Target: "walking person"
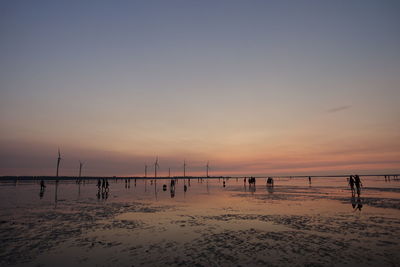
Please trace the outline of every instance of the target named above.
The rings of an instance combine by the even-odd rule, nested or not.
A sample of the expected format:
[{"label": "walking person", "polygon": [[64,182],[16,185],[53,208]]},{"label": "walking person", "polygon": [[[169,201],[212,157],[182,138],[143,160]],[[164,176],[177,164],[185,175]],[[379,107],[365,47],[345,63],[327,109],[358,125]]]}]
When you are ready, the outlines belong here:
[{"label": "walking person", "polygon": [[351,189],[352,195],[353,197],[355,193],[354,186],[355,182],[353,176],[351,175],[349,179],[349,184]]},{"label": "walking person", "polygon": [[362,184],[362,183],[359,176],[357,175],[355,175],[354,179],[354,183],[356,187],[357,191],[357,195],[360,196],[360,192]]}]

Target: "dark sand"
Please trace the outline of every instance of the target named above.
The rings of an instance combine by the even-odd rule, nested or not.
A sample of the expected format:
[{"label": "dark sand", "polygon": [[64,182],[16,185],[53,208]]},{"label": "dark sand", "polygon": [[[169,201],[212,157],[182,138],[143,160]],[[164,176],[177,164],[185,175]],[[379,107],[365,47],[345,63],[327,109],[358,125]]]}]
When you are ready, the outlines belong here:
[{"label": "dark sand", "polygon": [[[171,195],[168,181],[159,181],[155,184],[148,181],[138,180],[136,186],[132,180],[126,189],[124,180],[110,181],[108,199],[98,198],[95,180],[78,186],[74,181],[60,181],[56,190],[55,182],[48,182],[42,200],[39,196],[40,185],[36,182],[0,183],[0,266],[160,266],[165,265],[178,266],[330,266],[400,266],[400,181],[385,182],[383,178],[371,177],[363,179],[364,187],[360,198],[352,198],[345,178],[314,178],[311,187],[306,179],[275,179],[275,188],[266,188],[264,179],[258,180],[256,188],[244,187],[243,180],[229,179],[224,188],[218,179],[200,182],[193,178],[187,192],[183,191],[184,181],[177,182],[174,199]],[[363,205],[361,211],[351,205]],[[168,184],[167,190],[163,191],[162,184]]]}]

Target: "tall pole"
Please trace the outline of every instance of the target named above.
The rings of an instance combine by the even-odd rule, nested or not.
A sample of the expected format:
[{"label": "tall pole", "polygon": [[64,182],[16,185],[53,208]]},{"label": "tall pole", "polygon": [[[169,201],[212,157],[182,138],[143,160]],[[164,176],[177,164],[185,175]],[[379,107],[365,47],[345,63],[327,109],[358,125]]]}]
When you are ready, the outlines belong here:
[{"label": "tall pole", "polygon": [[158,157],[157,157],[154,165],[155,175],[154,177],[157,178],[157,169],[159,166],[158,161]]},{"label": "tall pole", "polygon": [[206,169],[206,177],[209,177],[209,162],[207,162]]},{"label": "tall pole", "polygon": [[58,147],[58,155],[57,162],[56,177],[60,176],[59,175],[59,167],[61,159],[60,150]]},{"label": "tall pole", "polygon": [[146,179],[147,177],[147,164],[145,164],[145,175],[144,175]]},{"label": "tall pole", "polygon": [[170,167],[169,169],[169,179],[171,175],[170,172]]},{"label": "tall pole", "polygon": [[184,166],[183,164],[184,170],[184,179],[186,176],[186,162],[184,159]]},{"label": "tall pole", "polygon": [[81,177],[81,173],[83,164],[82,162],[79,162],[79,177]]}]

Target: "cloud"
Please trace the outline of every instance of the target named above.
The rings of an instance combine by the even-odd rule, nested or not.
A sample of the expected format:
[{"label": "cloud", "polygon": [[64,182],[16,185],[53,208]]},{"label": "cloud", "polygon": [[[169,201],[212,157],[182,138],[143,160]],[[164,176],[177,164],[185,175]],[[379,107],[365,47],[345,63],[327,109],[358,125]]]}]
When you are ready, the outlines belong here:
[{"label": "cloud", "polygon": [[351,105],[345,105],[347,106],[342,106],[334,108],[332,108],[326,111],[329,113],[333,113],[341,111],[348,109],[352,107]]}]

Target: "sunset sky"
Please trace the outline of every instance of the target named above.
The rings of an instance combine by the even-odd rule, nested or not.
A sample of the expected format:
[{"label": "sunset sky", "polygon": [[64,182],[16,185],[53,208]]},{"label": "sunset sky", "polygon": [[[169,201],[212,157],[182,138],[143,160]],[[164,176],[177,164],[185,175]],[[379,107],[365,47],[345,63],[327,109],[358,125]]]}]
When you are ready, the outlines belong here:
[{"label": "sunset sky", "polygon": [[60,175],[78,175],[79,160],[86,162],[82,175],[143,175],[145,162],[150,166],[159,155],[160,175],[166,175],[170,166],[172,175],[182,175],[183,159],[188,163],[187,175],[205,174],[205,164],[210,161],[210,175],[277,175],[375,173],[400,172],[400,1],[137,1],[12,1],[0,1],[0,175],[54,175],[58,146],[62,154]]}]

